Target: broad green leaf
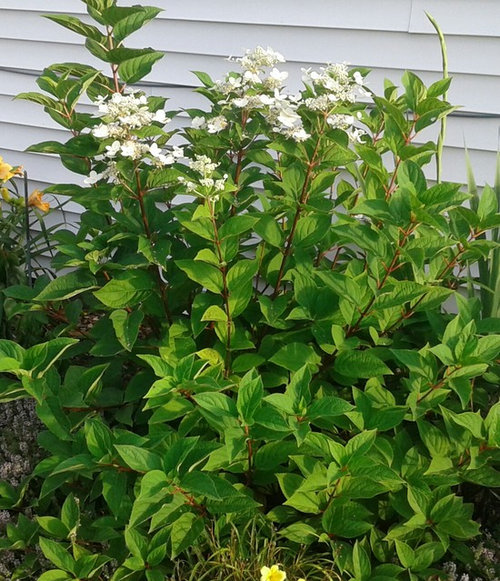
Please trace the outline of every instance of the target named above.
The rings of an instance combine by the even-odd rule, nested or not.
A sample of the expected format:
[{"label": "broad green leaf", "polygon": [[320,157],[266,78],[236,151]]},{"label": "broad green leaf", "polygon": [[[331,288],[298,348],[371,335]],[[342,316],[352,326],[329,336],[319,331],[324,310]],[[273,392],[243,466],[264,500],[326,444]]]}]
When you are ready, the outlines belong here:
[{"label": "broad green leaf", "polygon": [[126,307],[132,307],[147,299],[153,291],[154,287],[154,282],[149,273],[141,270],[127,272],[119,278],[115,278],[111,280],[103,287],[94,293],[95,297],[108,307],[119,309]]},{"label": "broad green leaf", "polygon": [[97,281],[90,273],[78,270],[56,278],[49,283],[34,299],[41,302],[50,301],[56,301],[68,299],[89,290],[97,287]]},{"label": "broad green leaf", "polygon": [[237,407],[239,414],[243,421],[248,425],[252,425],[254,420],[254,415],[256,411],[261,405],[264,394],[264,390],[262,380],[259,376],[250,371],[242,379],[238,388]]},{"label": "broad green leaf", "polygon": [[306,364],[314,368],[318,366],[321,360],[319,356],[312,347],[303,343],[295,343],[290,343],[279,349],[269,360],[271,362],[290,371],[297,371]]},{"label": "broad green leaf", "polygon": [[164,53],[156,51],[151,51],[150,53],[141,55],[124,61],[120,63],[118,70],[120,77],[125,83],[134,84],[142,79],[150,73],[154,64],[164,56]]},{"label": "broad green leaf", "polygon": [[171,533],[171,558],[174,559],[185,550],[194,545],[204,529],[204,522],[202,518],[195,515],[195,514],[189,512],[182,515],[173,523]]},{"label": "broad green leaf", "polygon": [[120,42],[130,35],[144,26],[148,22],[155,18],[163,9],[149,6],[143,6],[141,11],[135,12],[119,20],[113,28],[113,34],[116,41]]},{"label": "broad green leaf", "polygon": [[40,581],[65,581],[71,579],[75,579],[64,571],[52,569],[43,573],[38,579]]},{"label": "broad green leaf", "polygon": [[69,553],[61,544],[46,538],[40,536],[39,541],[40,547],[45,557],[52,563],[63,570],[73,573],[75,566],[75,562]]},{"label": "broad green leaf", "polygon": [[193,260],[183,259],[176,261],[176,265],[187,274],[189,278],[208,290],[215,293],[221,293],[223,289],[223,282],[222,275],[219,269],[211,265]]},{"label": "broad green leaf", "polygon": [[334,370],[342,375],[354,378],[369,378],[382,375],[391,375],[392,373],[388,366],[375,355],[369,351],[348,351],[346,350],[339,353],[335,360],[334,366]]},{"label": "broad green leaf", "polygon": [[144,317],[144,313],[138,309],[130,313],[125,310],[117,310],[112,312],[110,316],[117,338],[121,344],[127,351],[131,351],[137,339],[140,327]]},{"label": "broad green leaf", "polygon": [[333,500],[327,508],[322,518],[323,527],[326,532],[345,538],[355,538],[361,536],[374,526],[369,521],[371,514],[369,510],[359,503],[351,501],[340,500]]},{"label": "broad green leaf", "polygon": [[116,445],[114,446],[125,463],[128,466],[134,470],[140,472],[146,472],[152,470],[161,470],[162,464],[160,456],[143,448],[139,448],[138,446],[128,445]]}]

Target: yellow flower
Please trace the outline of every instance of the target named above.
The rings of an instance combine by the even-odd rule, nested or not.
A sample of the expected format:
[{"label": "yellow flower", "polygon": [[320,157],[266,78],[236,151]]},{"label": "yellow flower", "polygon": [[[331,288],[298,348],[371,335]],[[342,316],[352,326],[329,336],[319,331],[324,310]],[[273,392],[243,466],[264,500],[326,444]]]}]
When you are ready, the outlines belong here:
[{"label": "yellow flower", "polygon": [[0,183],[3,183],[9,180],[14,176],[16,172],[12,166],[7,163],[3,161],[3,157],[0,156]]},{"label": "yellow flower", "polygon": [[261,570],[261,581],[286,581],[286,573],[280,570],[278,565],[272,565],[271,568],[264,566]]},{"label": "yellow flower", "polygon": [[50,209],[50,204],[47,202],[42,202],[43,192],[38,190],[34,190],[28,199],[28,206],[35,207],[39,209],[44,212],[48,212]]},{"label": "yellow flower", "polygon": [[9,192],[7,188],[3,187],[4,188],[0,188],[0,194],[2,198],[5,202],[9,202],[11,199],[10,193]]}]

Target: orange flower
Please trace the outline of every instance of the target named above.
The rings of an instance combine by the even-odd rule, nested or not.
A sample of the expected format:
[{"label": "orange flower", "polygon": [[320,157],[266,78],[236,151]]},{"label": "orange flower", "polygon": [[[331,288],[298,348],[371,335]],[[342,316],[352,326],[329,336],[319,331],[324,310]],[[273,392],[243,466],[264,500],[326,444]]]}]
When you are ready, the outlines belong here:
[{"label": "orange flower", "polygon": [[28,199],[28,206],[37,208],[44,212],[48,212],[50,209],[50,204],[47,202],[42,202],[43,192],[38,190],[34,190]]},{"label": "orange flower", "polygon": [[9,164],[3,161],[3,157],[0,156],[0,183],[3,183],[13,178],[16,173],[16,172],[13,167]]}]

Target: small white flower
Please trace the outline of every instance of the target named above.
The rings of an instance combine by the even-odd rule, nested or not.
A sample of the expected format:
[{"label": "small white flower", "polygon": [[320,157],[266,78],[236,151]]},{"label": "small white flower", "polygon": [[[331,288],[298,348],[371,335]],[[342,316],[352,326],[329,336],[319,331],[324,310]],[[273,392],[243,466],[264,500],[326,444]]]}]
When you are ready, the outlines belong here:
[{"label": "small white flower", "polygon": [[241,108],[243,108],[247,106],[249,102],[249,99],[246,97],[242,97],[240,98],[235,98],[232,100],[232,104],[236,107]]},{"label": "small white flower", "polygon": [[83,180],[85,184],[89,185],[93,185],[97,183],[98,181],[102,179],[103,175],[96,172],[97,171],[92,170],[89,174],[89,176]]},{"label": "small white flower", "polygon": [[258,74],[249,70],[248,70],[244,72],[243,77],[244,80],[249,83],[253,83],[257,84],[261,82],[261,80]]},{"label": "small white flower", "polygon": [[365,132],[361,129],[357,128],[353,128],[347,132],[350,140],[353,142],[361,143],[362,141],[361,137],[365,135]]},{"label": "small white flower", "polygon": [[204,127],[205,125],[205,117],[199,116],[197,116],[192,119],[191,123],[191,127],[195,129],[200,129]]},{"label": "small white flower", "polygon": [[105,138],[109,137],[109,129],[107,125],[105,124],[101,124],[92,129],[92,134],[97,138]]},{"label": "small white flower", "polygon": [[214,187],[214,183],[215,183],[213,178],[203,178],[199,180],[200,184],[205,187],[210,188]]},{"label": "small white flower", "polygon": [[282,125],[287,128],[293,128],[297,123],[301,121],[301,117],[291,108],[282,108],[277,118]]},{"label": "small white flower", "polygon": [[170,165],[174,163],[175,159],[173,155],[171,154],[163,155],[165,154],[160,154],[158,157],[158,161],[163,165]]},{"label": "small white flower", "polygon": [[208,133],[215,134],[213,133],[218,133],[227,127],[228,123],[226,118],[221,115],[213,118],[207,121],[207,129]]},{"label": "small white flower", "polygon": [[289,75],[288,72],[284,71],[280,71],[276,68],[273,68],[268,76],[275,81],[281,83],[287,79]]},{"label": "small white flower", "polygon": [[292,137],[295,141],[300,142],[305,140],[309,138],[311,135],[307,133],[303,127],[302,127],[298,129],[294,131],[293,130]]},{"label": "small white flower", "polygon": [[117,155],[120,150],[121,146],[120,142],[117,140],[113,142],[111,146],[106,146],[106,156],[109,158],[113,158]]},{"label": "small white flower", "polygon": [[161,154],[161,149],[158,145],[157,143],[154,143],[149,146],[149,151],[152,156],[156,158],[159,158]]},{"label": "small white flower", "polygon": [[164,110],[160,109],[154,113],[153,120],[153,121],[158,122],[164,124],[167,122],[166,112]]},{"label": "small white flower", "polygon": [[121,147],[121,154],[125,157],[129,157],[133,159],[137,158],[138,156],[138,149],[137,144],[133,141],[129,140],[122,144]]},{"label": "small white flower", "polygon": [[361,85],[363,84],[363,78],[360,72],[359,71],[355,71],[353,74],[353,79],[356,84]]},{"label": "small white flower", "polygon": [[275,98],[265,94],[262,94],[257,97],[259,101],[262,105],[269,106],[273,105],[275,102]]},{"label": "small white flower", "polygon": [[173,147],[172,152],[172,156],[176,159],[178,159],[184,157],[184,150],[182,147],[174,146]]}]

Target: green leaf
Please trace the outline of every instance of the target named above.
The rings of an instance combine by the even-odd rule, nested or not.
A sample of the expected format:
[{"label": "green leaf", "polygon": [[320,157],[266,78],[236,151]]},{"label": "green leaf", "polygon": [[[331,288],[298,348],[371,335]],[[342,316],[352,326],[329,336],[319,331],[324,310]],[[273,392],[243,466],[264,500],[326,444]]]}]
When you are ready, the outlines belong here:
[{"label": "green leaf", "polygon": [[369,581],[371,574],[371,566],[370,559],[367,553],[364,548],[360,545],[359,541],[356,541],[353,551],[353,567],[356,578],[357,581]]},{"label": "green leaf", "polygon": [[76,17],[60,14],[45,14],[44,17],[78,34],[101,42],[105,38],[104,36],[97,27],[84,23]]},{"label": "green leaf", "polygon": [[202,518],[198,517],[192,513],[189,512],[182,515],[173,523],[171,533],[171,559],[175,559],[178,555],[191,546],[193,546],[198,538],[204,530],[204,522]]},{"label": "green leaf", "polygon": [[76,501],[74,495],[70,493],[63,504],[61,511],[61,519],[64,524],[70,531],[74,529],[79,524],[80,516],[80,510],[79,505]]},{"label": "green leaf", "polygon": [[113,34],[116,41],[120,42],[133,33],[141,28],[147,23],[156,17],[163,10],[159,8],[148,6],[142,6],[141,11],[135,12],[119,20],[115,25],[113,29]]},{"label": "green leaf", "polygon": [[283,238],[283,231],[274,217],[264,213],[254,228],[256,234],[273,247],[281,247]]},{"label": "green leaf", "polygon": [[303,343],[294,343],[291,343],[279,349],[277,353],[271,357],[269,361],[279,366],[292,371],[297,371],[306,364],[316,368],[322,360],[312,347]]},{"label": "green leaf", "polygon": [[252,425],[254,420],[254,415],[256,411],[261,405],[262,400],[264,393],[263,383],[261,378],[251,371],[250,370],[242,379],[238,389],[237,404],[237,408],[240,416],[247,425]]},{"label": "green leaf", "polygon": [[371,352],[367,351],[348,351],[347,350],[339,353],[335,360],[334,366],[334,370],[342,375],[355,378],[369,378],[382,375],[392,375],[392,372],[387,365]]},{"label": "green leaf", "polygon": [[80,270],[58,277],[53,280],[36,296],[34,300],[39,301],[54,301],[65,300],[97,287],[97,281],[90,273]]},{"label": "green leaf", "polygon": [[152,470],[162,470],[162,464],[160,456],[143,448],[131,445],[116,445],[114,446],[125,463],[128,466],[134,470],[140,472],[146,472]]},{"label": "green leaf", "polygon": [[194,396],[194,399],[201,408],[213,414],[220,416],[237,418],[238,414],[236,405],[232,399],[221,393],[201,393]]},{"label": "green leaf", "polygon": [[61,569],[73,573],[75,569],[75,561],[68,552],[61,544],[46,538],[40,536],[39,541],[40,547],[45,557],[51,562]]},{"label": "green leaf", "polygon": [[404,542],[396,540],[395,542],[397,555],[403,567],[410,570],[413,565],[415,558],[415,554],[413,550],[409,545]]},{"label": "green leaf", "polygon": [[300,218],[297,224],[296,234],[294,240],[295,246],[308,247],[318,243],[329,232],[331,225],[331,217],[328,215],[313,215]]},{"label": "green leaf", "polygon": [[145,300],[149,297],[154,288],[154,283],[149,273],[141,270],[129,271],[121,275],[121,278],[115,278],[111,280],[103,287],[94,294],[102,303],[109,307],[118,309],[126,307],[132,307]]},{"label": "green leaf", "polygon": [[73,579],[73,577],[63,571],[59,570],[50,570],[43,573],[38,579],[40,581],[65,581],[69,579]]},{"label": "green leaf", "polygon": [[322,518],[322,523],[326,532],[345,538],[355,538],[361,536],[374,526],[368,521],[371,515],[370,511],[360,504],[354,501],[338,500],[333,500],[327,508]]},{"label": "green leaf", "polygon": [[187,274],[189,278],[208,290],[215,293],[221,293],[223,288],[223,281],[221,272],[214,266],[198,261],[185,259],[175,261],[176,265]]},{"label": "green leaf", "polygon": [[145,54],[123,61],[119,66],[118,70],[121,80],[129,84],[135,84],[151,72],[153,65],[164,56],[164,53],[156,51],[152,51],[152,52]]},{"label": "green leaf", "polygon": [[284,537],[296,543],[308,545],[316,541],[318,537],[318,534],[315,529],[311,526],[305,523],[301,522],[296,522],[280,530],[279,534]]},{"label": "green leaf", "polygon": [[110,316],[117,338],[121,344],[127,351],[131,351],[137,339],[140,327],[144,317],[144,313],[138,309],[130,313],[125,310],[117,310],[112,312]]},{"label": "green leaf", "polygon": [[84,428],[86,443],[89,450],[94,457],[99,459],[108,454],[112,453],[113,437],[111,431],[105,423],[101,419],[94,418],[86,420]]},{"label": "green leaf", "polygon": [[258,220],[259,219],[248,215],[238,215],[230,218],[223,224],[219,231],[220,240],[226,237],[235,236],[239,236],[244,233],[253,228]]},{"label": "green leaf", "polygon": [[37,516],[36,519],[41,528],[48,532],[50,534],[57,538],[65,539],[69,533],[69,528],[59,519],[54,517],[48,516]]},{"label": "green leaf", "polygon": [[321,418],[339,416],[353,409],[353,406],[343,399],[333,396],[325,396],[316,400],[307,408],[307,418],[311,420]]}]

